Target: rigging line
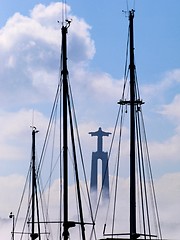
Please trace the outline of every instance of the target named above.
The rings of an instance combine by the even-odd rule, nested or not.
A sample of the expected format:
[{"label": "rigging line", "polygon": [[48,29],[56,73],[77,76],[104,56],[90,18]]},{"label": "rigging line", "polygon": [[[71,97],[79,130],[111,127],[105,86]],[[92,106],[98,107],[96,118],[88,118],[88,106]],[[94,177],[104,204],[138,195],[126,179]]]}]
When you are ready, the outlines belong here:
[{"label": "rigging line", "polygon": [[91,202],[90,195],[88,188],[88,184],[86,172],[84,162],[83,158],[84,159],[82,152],[81,144],[80,141],[80,137],[78,129],[77,119],[76,117],[75,108],[73,100],[71,85],[70,84],[69,79],[68,77],[69,93],[69,102],[71,98],[71,104],[73,115],[75,126],[76,132],[78,143],[80,155],[81,162],[83,170],[83,175],[84,175],[86,191],[88,200],[89,207],[91,219],[93,224],[91,232],[91,239],[94,233],[95,239],[97,239],[96,233],[95,230],[95,223],[94,225],[95,219],[93,217],[93,211]]},{"label": "rigging line", "polygon": [[[137,183],[137,206],[139,206],[138,209],[139,219],[141,218],[142,212],[142,208],[140,208],[141,204],[141,198],[140,191],[141,189],[139,185],[140,185],[139,180]],[[139,227],[141,233],[142,231],[142,225],[143,225],[141,220],[140,222],[139,220]],[[137,178],[139,175],[139,179],[140,179],[138,166],[137,169]]]},{"label": "rigging line", "polygon": [[[149,167],[150,169],[149,165],[150,163],[147,152],[147,145],[145,146],[146,150],[147,158],[147,163],[148,173],[150,181],[149,187],[150,189],[150,194],[149,192],[151,199],[151,203],[154,208],[152,209],[155,211],[152,211],[154,219],[154,223],[157,223],[158,223],[158,220],[156,216],[157,212],[155,204],[156,200],[156,199],[153,193],[153,186],[154,188],[152,178],[150,176],[150,171]],[[158,234],[160,234],[159,231],[160,233],[159,229],[156,224],[155,224],[155,228],[156,228]],[[142,114],[141,121],[143,117],[143,116]],[[145,133],[144,134],[145,136]],[[145,142],[146,144],[146,141]]]},{"label": "rigging line", "polygon": [[129,7],[128,0],[126,0],[126,5],[128,13],[129,11]]},{"label": "rigging line", "polygon": [[[59,147],[60,151],[59,160],[59,177],[60,181],[59,188],[59,203],[60,207],[59,210],[59,219],[61,222],[63,210],[62,208],[63,202],[63,186],[62,182],[63,176],[63,157],[62,159],[63,153],[62,155],[63,147],[62,138],[61,138],[63,130],[63,122],[62,118],[63,110],[63,96],[62,92],[63,80],[62,76],[63,66],[63,55],[62,42],[61,44],[61,50],[60,67],[60,77],[59,82],[60,86],[59,99],[59,136]],[[58,229],[57,230],[57,239],[61,239],[62,233],[63,235],[63,228],[62,224],[60,224]]]},{"label": "rigging line", "polygon": [[[138,143],[138,148],[140,152],[139,153],[140,171],[142,171],[142,177],[141,182],[142,181],[141,186],[141,188],[143,184],[144,194],[142,191],[142,204],[144,207],[144,202],[143,197],[144,195],[145,201],[145,205],[147,220],[148,230],[149,236],[151,232],[150,223],[149,212],[147,192],[146,181],[145,175],[144,160],[142,145],[142,140],[141,131],[139,115],[139,110],[137,113],[136,121],[136,125],[138,136],[139,139],[137,139]],[[146,234],[146,230],[144,227],[144,234]],[[143,211],[143,216],[145,213],[145,211]],[[143,179],[143,182],[142,180]]]},{"label": "rigging line", "polygon": [[[78,196],[77,190],[76,186],[74,190],[76,194],[75,193],[76,198],[75,196],[76,204],[76,208],[78,220],[78,222],[80,222],[80,218],[78,212],[78,198],[77,194]],[[74,182],[76,182],[76,178],[74,174]],[[80,228],[78,228],[79,232],[79,236],[81,236],[80,232]]]},{"label": "rigging line", "polygon": [[[150,218],[149,216],[150,214],[149,210],[148,205],[149,207],[148,203],[149,202],[145,203],[147,204],[147,214],[149,220]],[[148,222],[149,224],[148,228],[149,232],[150,235],[151,232],[151,227],[150,222]],[[145,193],[147,196],[147,187],[145,183]],[[145,175],[145,168],[143,165],[143,171],[144,173],[143,174]],[[151,180],[150,178],[150,180],[150,187],[152,183]],[[141,119],[141,126],[142,126],[142,118]],[[139,122],[140,120],[140,114],[139,116]],[[141,111],[141,115],[142,117],[142,112]],[[141,131],[142,131],[142,127],[141,127]],[[148,201],[148,197],[147,200],[146,201]],[[150,195],[151,197],[151,192]],[[144,137],[144,134],[143,135]],[[147,182],[148,184],[148,181]]]},{"label": "rigging line", "polygon": [[[48,221],[49,218],[47,217],[49,217],[47,213],[47,210],[45,215],[44,207],[45,208],[47,209],[47,205],[46,202],[45,195],[42,194],[44,190],[42,192],[41,189],[43,189],[42,186],[42,181],[39,181],[42,179],[38,178],[37,179],[36,192],[38,192],[37,190],[37,186],[38,186],[39,194],[39,198],[41,202],[41,207],[42,217],[44,221],[44,222]],[[49,232],[47,233],[52,232],[51,226],[46,224],[45,222],[44,225],[45,232]],[[48,231],[47,230],[47,225],[48,227]]]},{"label": "rigging line", "polygon": [[31,166],[30,165],[28,172],[25,183],[23,190],[23,191],[20,201],[19,207],[16,215],[15,222],[15,226],[16,226],[20,211],[24,197],[27,184],[29,181],[28,182],[31,170]]},{"label": "rigging line", "polygon": [[[30,209],[30,200],[28,200],[28,206],[26,214],[24,223],[22,229],[21,233],[21,237],[20,240],[22,240],[22,238],[24,234],[25,229],[27,220],[29,215]],[[16,220],[16,222],[17,222],[17,221]]]},{"label": "rigging line", "polygon": [[[31,160],[30,165],[31,169],[29,179],[29,184],[28,188],[29,186],[28,191],[28,199],[27,204],[28,202],[28,207],[29,209],[27,209],[27,213],[29,217],[28,220],[29,222],[30,218],[30,210],[31,199],[32,195],[31,197],[31,192],[32,186],[31,186],[32,172],[32,162]],[[32,231],[30,229],[30,224],[28,224],[28,232]],[[26,219],[25,221],[27,221]]]},{"label": "rigging line", "polygon": [[[128,35],[126,47],[125,67],[124,72],[124,82],[122,94],[122,100],[124,100],[126,86],[128,78],[129,69],[128,64],[128,51],[129,53],[128,49],[129,43],[130,34],[128,29]],[[122,107],[119,107],[119,109],[116,120],[114,131],[111,144],[109,154],[109,157],[111,152],[113,142],[114,140],[116,129],[120,113],[120,108]]]},{"label": "rigging line", "polygon": [[[60,59],[60,63],[59,76],[60,76],[59,81],[60,88],[59,97],[59,120],[60,118],[59,127],[59,146],[60,152],[59,159],[59,177],[60,181],[59,188],[59,206],[60,204],[59,213],[59,218],[60,222],[62,218],[62,214],[63,210],[62,208],[63,202],[63,186],[62,182],[63,176],[63,166],[62,168],[63,162],[62,153],[61,151],[63,151],[62,145],[62,137],[61,139],[63,128],[63,122],[62,118],[63,106],[63,97],[62,90],[63,80],[62,76],[63,66],[63,51],[62,42],[61,44],[61,48],[60,55],[61,55]],[[63,235],[63,228],[62,224],[59,224],[59,228],[57,230],[57,239],[61,239],[62,233]]]},{"label": "rigging line", "polygon": [[[129,11],[130,8],[129,7],[128,0],[126,0],[126,6],[128,13]],[[134,0],[132,6],[133,4],[133,8],[131,9],[135,10],[135,0]]]},{"label": "rigging line", "polygon": [[52,148],[51,157],[50,170],[49,183],[48,188],[48,192],[47,207],[47,212],[48,210],[50,198],[50,188],[52,180],[51,175],[52,177],[53,162],[54,157],[55,141],[56,126],[57,120],[57,106],[56,104],[55,115],[54,119],[55,119],[53,134],[53,139]]},{"label": "rigging line", "polygon": [[[138,129],[137,132],[139,135],[139,141],[137,140],[139,143],[140,151],[139,155],[141,155],[140,159],[138,160],[141,160],[141,165],[139,162],[139,171],[141,175],[141,168],[142,168],[144,191],[144,192],[143,196],[141,192],[142,199],[144,194],[145,200],[145,205],[147,220],[147,224],[149,233],[150,235],[151,230],[149,214],[149,207],[147,193],[146,181],[145,174],[144,159],[143,161],[144,157],[142,156],[144,156],[142,148],[142,142],[141,129],[140,125],[141,127],[139,116],[139,109],[137,109],[137,118],[136,122],[137,128]],[[138,100],[140,97],[138,85],[136,71],[135,72],[135,76],[136,86],[135,84],[136,92],[136,96]],[[144,210],[142,210],[143,215],[144,217]],[[142,183],[140,183],[140,184],[142,188]],[[144,208],[143,206],[144,204],[141,206]],[[144,230],[145,232],[145,227]],[[142,192],[142,190],[140,191]]]},{"label": "rigging line", "polygon": [[120,167],[120,158],[121,148],[122,132],[122,128],[124,116],[123,111],[124,108],[122,106],[122,113],[120,121],[119,137],[118,150],[118,158],[117,169],[116,176],[115,191],[114,205],[113,214],[113,218],[112,233],[114,233],[115,220],[116,214],[116,210],[117,196],[118,192],[117,194],[118,178]]},{"label": "rigging line", "polygon": [[136,95],[137,99],[140,99],[140,94],[137,78],[138,80],[136,68],[135,70],[135,85]]},{"label": "rigging line", "polygon": [[[53,160],[51,160],[51,165],[50,170],[51,170],[47,180],[45,184],[43,186],[42,181],[42,180],[40,176],[40,175],[36,177],[37,183],[38,185],[40,198],[41,202],[41,206],[43,215],[43,220],[48,219],[48,211],[46,211],[46,215],[44,209],[44,208],[48,209],[49,203],[49,194],[50,194],[48,190],[48,199],[46,204],[46,201],[45,196],[43,194],[45,191],[46,187],[48,184],[49,182],[49,188],[47,189],[50,189],[50,184],[52,175],[53,171],[54,170],[56,165],[57,165],[57,160],[58,162],[59,156],[53,166],[52,163]],[[45,204],[45,208],[44,206]],[[54,142],[53,143],[54,145]]]},{"label": "rigging line", "polygon": [[[105,172],[103,177],[102,178],[102,185],[100,191],[100,195],[99,193],[97,208],[99,207],[100,200],[102,195],[103,189],[103,188],[105,181],[106,174],[108,170],[109,159],[109,155],[108,158],[108,160],[105,168]],[[120,135],[119,139],[118,152],[118,161],[119,163],[120,155],[120,145],[122,132],[122,128],[124,117],[123,119],[124,114],[123,112],[124,108],[122,106],[121,110],[122,109],[120,125],[120,130],[119,137]],[[119,168],[118,166],[117,169]]]},{"label": "rigging line", "polygon": [[20,240],[22,240],[24,233],[24,232],[26,225],[27,221],[30,211],[30,205],[31,199],[29,199],[28,206],[26,214],[24,223],[22,229],[21,237]]},{"label": "rigging line", "polygon": [[[97,239],[97,237],[95,227],[95,223],[92,219],[92,227],[89,239],[92,239],[93,235],[94,235],[95,240]],[[87,202],[85,194],[82,188],[82,187],[81,185],[82,193],[82,194],[87,205],[88,205],[88,202]]]},{"label": "rigging line", "polygon": [[95,225],[94,223],[90,234],[89,240],[90,239],[91,240],[93,238],[93,234],[95,239],[96,240],[97,240],[97,235],[95,229]]},{"label": "rigging line", "polygon": [[[130,69],[129,68],[128,61],[129,49],[128,51],[129,43],[130,36],[130,32],[128,29],[128,34],[126,46],[125,64],[124,71],[124,83],[123,88],[122,95],[121,99],[124,100],[125,100],[125,91],[127,91],[126,95],[127,93],[127,96],[129,91],[127,90],[126,89],[128,78],[129,73]],[[129,88],[129,85],[128,86]]]},{"label": "rigging line", "polygon": [[38,198],[37,185],[35,180],[35,193],[36,205],[36,209],[37,213],[36,211],[37,216],[38,228],[38,230],[39,240],[41,240],[41,236],[40,225],[39,221],[40,221],[39,209]]},{"label": "rigging line", "polygon": [[[112,138],[109,151],[108,158],[109,159],[110,159],[113,146],[116,134],[118,124],[120,116],[120,113],[122,116],[122,109],[123,111],[122,105],[120,105],[118,111],[118,113],[116,119],[114,130],[112,136]],[[109,209],[110,205],[110,202],[108,205],[108,209]],[[106,222],[107,220],[107,214],[106,216]],[[97,213],[98,208],[98,206],[96,211]],[[96,212],[95,217],[97,214]],[[108,212],[110,210],[106,211]],[[96,220],[96,217],[95,218]]]},{"label": "rigging line", "polygon": [[77,120],[75,110],[72,94],[72,90],[70,84],[69,85],[69,90],[71,91],[69,91],[71,99],[73,113],[75,125],[76,132],[78,140],[78,144],[80,153],[81,162],[83,170],[83,174],[85,179],[86,192],[87,192],[88,201],[90,209],[88,210],[90,210],[91,218],[92,222],[94,222],[93,215],[93,211],[91,203],[90,196],[88,188],[87,177],[84,163],[83,159],[84,159],[82,152],[82,150],[80,140],[80,136],[79,134]]},{"label": "rigging line", "polygon": [[[144,160],[142,146],[142,137],[140,136],[141,137],[140,139],[141,143],[140,141],[141,150],[142,154],[141,152],[142,157],[141,161],[143,177],[144,189],[145,200],[146,212],[147,220],[148,230],[149,236],[151,233],[151,227],[150,223],[149,210],[148,198],[147,193],[146,179],[145,174]],[[139,125],[139,131],[141,131],[140,126],[140,122]],[[137,116],[139,117],[139,115]],[[139,118],[138,119],[139,122]]]},{"label": "rigging line", "polygon": [[[60,206],[59,211],[59,218],[60,222],[62,219],[62,215],[63,209],[62,211],[63,195],[63,185],[62,181],[63,177],[63,160],[61,151],[63,150],[62,145],[63,145],[61,135],[62,137],[62,131],[63,131],[62,127],[61,127],[63,123],[62,116],[63,106],[63,102],[62,97],[63,99],[62,93],[61,95],[62,88],[60,89],[59,104],[59,117],[60,121],[59,134],[59,147],[60,151],[59,168],[59,176],[60,180],[59,189],[59,202]],[[61,239],[63,229],[62,231],[62,229],[63,227],[61,223],[59,226],[58,232],[59,230],[59,238],[57,239]],[[61,62],[62,64],[62,59]],[[58,237],[58,234],[57,235]]]},{"label": "rigging line", "polygon": [[41,153],[40,160],[37,168],[37,172],[38,176],[40,171],[41,171],[42,165],[44,161],[44,157],[46,150],[49,136],[51,127],[52,127],[52,123],[54,116],[54,111],[55,111],[58,100],[59,94],[60,85],[59,83],[57,89],[56,93],[55,98],[52,109],[49,122],[48,125],[48,127],[46,133],[45,139]]},{"label": "rigging line", "polygon": [[[129,30],[128,32],[128,37],[127,41],[126,56],[125,66],[124,79],[124,83],[123,88],[122,99],[124,99],[125,92],[127,80],[128,78],[128,69],[129,71],[127,60],[128,62],[128,47],[129,43],[128,45],[129,41]],[[111,154],[112,144],[110,148],[109,155],[110,156]],[[114,135],[115,131],[114,130],[113,137],[114,140],[115,133]],[[99,204],[99,199],[98,202],[97,209]],[[115,217],[114,215],[113,219],[115,219]],[[113,139],[112,141],[111,145],[113,142]],[[119,152],[118,150],[118,154],[119,156]],[[117,114],[119,115],[120,112]],[[116,119],[118,120],[119,117]],[[100,195],[99,198],[100,200]],[[107,216],[106,219],[107,221]],[[120,108],[118,109],[120,110]],[[115,212],[114,214],[115,216]],[[114,228],[113,226],[112,228]]]},{"label": "rigging line", "polygon": [[115,138],[117,128],[120,115],[122,108],[121,110],[122,105],[119,105],[118,113],[116,119],[114,129],[112,136],[111,145],[110,143],[109,157],[107,158],[110,158],[112,150],[113,145]]},{"label": "rigging line", "polygon": [[67,18],[67,1],[65,0],[65,21]]},{"label": "rigging line", "polygon": [[128,78],[129,67],[128,66],[128,54],[129,50],[128,52],[129,40],[129,32],[128,30],[128,35],[126,47],[126,55],[125,60],[126,58],[125,62],[124,75],[124,82],[122,96],[122,100],[124,100],[125,90]]},{"label": "rigging line", "polygon": [[62,3],[62,25],[66,22],[67,18],[67,4],[66,0],[64,0]]},{"label": "rigging line", "polygon": [[[48,220],[48,214],[47,210],[45,215],[45,210],[44,210],[45,208],[48,209],[47,205],[48,206],[48,204],[46,202],[45,195],[44,197],[43,193],[45,189],[45,186],[43,190],[43,186],[40,176],[39,177],[36,173],[36,187],[35,185],[36,191],[36,196],[37,194],[36,198],[38,198],[38,191],[39,189],[39,198],[41,202],[41,208],[42,216],[44,220],[44,222]],[[48,231],[47,230],[47,224],[44,224],[45,232],[50,232],[52,232],[50,225],[48,228]],[[38,201],[36,205],[37,207],[36,206],[37,210],[37,217],[39,217],[38,214],[39,216],[39,212]],[[40,227],[39,225],[38,229]],[[37,188],[38,185],[38,189]]]},{"label": "rigging line", "polygon": [[64,11],[64,2],[62,2],[62,7],[61,12],[62,18],[61,16],[62,26],[64,22],[65,22]]},{"label": "rigging line", "polygon": [[142,178],[142,174],[140,157],[141,157],[139,144],[140,140],[140,131],[138,127],[137,118],[136,116],[136,120],[137,136],[136,134],[137,142],[137,153],[138,157],[137,158],[139,173],[139,177],[140,181],[139,179],[140,190],[140,194],[141,202],[140,200],[141,212],[143,220],[142,222],[143,224],[144,234],[146,234],[145,220],[144,209],[145,208],[144,205],[144,199],[143,201],[144,197],[143,193]]},{"label": "rigging line", "polygon": [[[155,201],[151,201],[155,203],[156,203],[156,199],[154,185],[153,180],[151,167],[149,153],[148,149],[146,136],[144,123],[143,116],[143,115],[141,116],[142,120],[143,128],[145,140],[146,150],[147,154],[146,152],[147,155],[148,167],[150,180],[152,184],[151,183],[152,191],[152,196],[154,200]],[[156,210],[157,208],[157,207],[154,203],[155,207]],[[156,215],[158,213],[157,209],[156,211]]]},{"label": "rigging line", "polygon": [[80,224],[82,232],[82,239],[85,240],[85,235],[84,220],[82,207],[82,203],[80,190],[79,179],[78,169],[77,162],[75,146],[74,134],[73,125],[71,110],[71,107],[70,100],[68,92],[67,93],[68,108],[69,112],[70,127],[71,137],[72,145],[74,161],[75,172],[76,182],[76,187],[78,196],[78,205],[80,217],[80,221],[82,223]]},{"label": "rigging line", "polygon": [[149,168],[150,177],[152,184],[152,188],[154,201],[155,205],[156,215],[158,227],[159,232],[160,236],[160,239],[162,239],[162,234],[160,225],[160,221],[159,214],[158,210],[156,197],[154,185],[153,176],[150,162],[149,149],[148,151],[147,139],[145,130],[145,126],[144,121],[142,113],[141,115],[142,121],[144,134],[146,147],[147,155],[148,164]]},{"label": "rigging line", "polygon": [[[126,112],[123,111],[124,109],[122,105],[120,105],[119,109],[118,116],[117,120],[121,119],[120,122],[120,126],[119,128],[120,132],[119,137],[119,142],[122,141],[120,140],[122,137],[122,128],[124,120],[124,115],[125,117],[124,113]],[[115,129],[114,133],[112,134],[114,135],[112,140],[111,147],[110,146],[111,150],[109,151],[110,153],[108,159],[110,159],[111,152],[114,141],[116,130],[117,132],[117,125],[119,122],[120,121],[117,121],[114,129]],[[105,220],[105,224],[106,226],[109,211],[110,207],[110,200],[108,204],[107,211]],[[119,164],[116,164],[115,167],[113,176],[115,175],[117,176],[118,174],[116,173],[118,168],[117,165]],[[110,195],[112,195],[113,187],[115,181],[112,181],[111,186],[111,191]],[[120,157],[120,150],[121,149],[119,148],[118,154],[119,157],[117,157],[119,161]],[[117,182],[117,178],[116,176],[116,180]],[[119,145],[120,148],[120,145],[120,142]],[[116,187],[113,188],[116,189]],[[121,118],[120,117],[121,115]]]},{"label": "rigging line", "polygon": [[[122,100],[124,100],[126,86],[127,82],[129,69],[128,66],[128,53],[129,37],[129,30],[128,32],[128,36],[127,40],[126,53],[125,69],[124,74],[124,83],[123,87]],[[111,154],[112,147],[115,135],[117,125],[119,117],[121,107],[119,107],[118,117],[117,117],[115,126],[113,135],[111,144],[109,152],[109,155],[108,160]],[[100,194],[98,202],[100,202],[100,198],[101,194]],[[98,205],[100,204],[97,204],[97,208],[98,210]],[[95,216],[97,215],[96,213]]]},{"label": "rigging line", "polygon": [[135,2],[136,4],[135,0],[134,0],[133,7],[134,11],[135,9]]},{"label": "rigging line", "polygon": [[51,127],[52,122],[55,109],[58,102],[59,97],[59,93],[62,87],[62,67],[63,69],[62,62],[62,57],[63,59],[62,52],[62,44],[61,46],[61,56],[60,60],[61,58],[60,65],[60,77],[59,79],[57,88],[54,100],[53,105],[50,116],[50,118],[47,129],[45,138],[43,147],[41,153],[39,165],[37,169],[37,173],[39,172],[44,160],[43,161],[47,145],[49,134]]},{"label": "rigging line", "polygon": [[[94,234],[95,235],[95,239],[97,239],[97,237],[95,231],[95,226],[93,225],[95,225],[93,221],[92,229],[90,234],[90,238],[88,239],[92,239],[92,235]],[[88,205],[89,202],[86,200],[85,192],[84,192],[82,187],[80,184],[80,187],[83,198],[84,199],[86,204]],[[73,164],[72,158],[71,154],[70,156],[70,159]],[[75,188],[76,193],[77,192],[77,188]],[[75,180],[75,175],[74,178]],[[77,196],[76,199],[77,201]]]},{"label": "rigging line", "polygon": [[32,125],[30,126],[34,126],[34,108],[32,111]]},{"label": "rigging line", "polygon": [[44,192],[51,178],[55,168],[57,165],[58,161],[60,158],[60,156],[58,156],[55,162],[53,168],[52,166],[52,170],[51,170],[47,180],[42,189],[42,192]]}]

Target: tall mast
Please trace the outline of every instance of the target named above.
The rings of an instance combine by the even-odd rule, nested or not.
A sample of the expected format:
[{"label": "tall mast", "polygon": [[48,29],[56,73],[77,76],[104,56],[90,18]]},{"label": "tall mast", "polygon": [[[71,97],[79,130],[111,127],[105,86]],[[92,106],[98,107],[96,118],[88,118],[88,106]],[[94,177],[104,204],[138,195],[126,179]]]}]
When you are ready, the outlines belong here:
[{"label": "tall mast", "polygon": [[[144,125],[143,118],[142,119],[141,105],[145,103],[140,99],[136,76],[136,71],[134,57],[134,9],[129,12],[129,33],[128,37],[129,67],[128,71],[130,74],[130,100],[125,100],[125,94],[126,80],[124,83],[122,99],[118,103],[122,105],[130,105],[130,200],[130,221],[129,232],[123,233],[114,233],[115,226],[114,222],[115,218],[115,206],[113,212],[112,233],[106,233],[106,223],[104,226],[104,230],[103,232],[104,236],[111,236],[105,239],[110,240],[117,239],[115,240],[125,239],[136,240],[140,238],[143,239],[162,239],[156,200],[155,195],[154,185],[153,184],[152,173],[148,151]],[[120,132],[122,129],[123,123],[122,119],[125,112],[122,108],[122,113],[120,121]],[[130,238],[115,238],[114,235],[125,236],[130,236]],[[138,213],[136,217],[137,212],[136,207],[136,200],[137,192],[139,196],[137,209]],[[115,189],[115,195],[117,190],[117,183]],[[152,235],[152,229],[156,233]],[[120,137],[119,141],[121,141],[121,131],[120,133]],[[136,175],[136,170],[138,171],[138,175]],[[116,206],[116,197],[114,203]],[[149,204],[149,200],[151,201],[151,205]],[[138,189],[136,194],[136,188]],[[127,76],[127,71],[125,76]],[[119,154],[121,149],[119,149]],[[146,175],[146,170],[148,174]]]},{"label": "tall mast", "polygon": [[68,152],[67,132],[67,110],[68,104],[67,100],[68,92],[68,88],[67,77],[68,73],[67,68],[67,30],[68,26],[62,26],[62,55],[63,67],[62,71],[63,81],[63,168],[64,166],[63,172],[63,176],[64,180],[63,181],[64,201],[64,227],[63,232],[64,240],[67,240],[69,237],[68,216],[68,157],[67,150]]},{"label": "tall mast", "polygon": [[130,49],[130,63],[129,67],[130,71],[130,238],[131,240],[136,239],[136,187],[135,166],[135,74],[134,53],[134,37],[133,28],[134,10],[129,11],[129,21],[130,41],[130,45],[129,43]]},{"label": "tall mast", "polygon": [[[78,170],[77,160],[75,147],[75,143],[73,127],[73,122],[71,110],[71,106],[69,92],[68,80],[67,59],[67,31],[70,25],[71,21],[67,20],[66,21],[66,25],[62,27],[62,62],[63,70],[62,68],[63,86],[63,162],[64,170],[63,168],[64,180],[64,184],[63,188],[64,192],[64,225],[63,234],[64,240],[68,240],[69,238],[69,228],[75,227],[76,224],[80,224],[81,228],[82,240],[85,240],[85,231],[84,224],[85,226],[83,215],[82,203],[80,191],[79,177]],[[72,147],[74,161],[74,165],[75,173],[78,203],[79,213],[79,217],[80,221],[75,223],[74,221],[69,221],[68,210],[68,136],[67,138],[68,133],[67,128],[68,130],[68,119],[69,121],[70,131]]]},{"label": "tall mast", "polygon": [[38,131],[37,132],[36,127],[31,127],[33,128],[32,133],[32,221],[31,238],[32,240],[36,239],[38,236],[37,232],[36,234],[35,231],[35,205],[36,189],[36,178],[35,161],[35,135]]}]

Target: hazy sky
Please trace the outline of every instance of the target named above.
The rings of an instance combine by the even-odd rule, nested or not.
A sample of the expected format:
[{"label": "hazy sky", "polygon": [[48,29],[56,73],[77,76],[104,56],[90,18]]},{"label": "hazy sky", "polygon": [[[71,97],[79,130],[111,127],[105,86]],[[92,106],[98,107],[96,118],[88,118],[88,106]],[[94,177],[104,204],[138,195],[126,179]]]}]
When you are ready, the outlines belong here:
[{"label": "hazy sky", "polygon": [[[68,62],[70,75],[83,143],[88,161],[90,162],[91,154],[96,145],[95,140],[88,135],[88,131],[96,131],[100,125],[105,131],[112,131],[118,108],[117,103],[121,96],[124,70],[128,23],[127,15],[121,11],[135,8],[135,56],[138,76],[142,98],[146,103],[143,107],[151,158],[160,200],[164,231],[167,238],[178,238],[180,221],[179,213],[180,185],[180,100],[180,25],[179,14],[180,4],[179,0],[165,1],[129,1],[121,0],[106,1],[68,0],[66,9],[67,15],[72,21],[68,36]],[[0,122],[1,126],[0,141],[0,217],[5,220],[10,211],[16,211],[17,204],[30,159],[31,135],[30,125],[34,122],[40,131],[37,138],[40,148],[47,124],[58,80],[60,44],[60,23],[62,19],[61,4],[57,1],[19,1],[5,0],[1,1],[0,20]],[[8,197],[17,194],[17,200]],[[109,143],[107,139],[104,146],[108,149]]]}]

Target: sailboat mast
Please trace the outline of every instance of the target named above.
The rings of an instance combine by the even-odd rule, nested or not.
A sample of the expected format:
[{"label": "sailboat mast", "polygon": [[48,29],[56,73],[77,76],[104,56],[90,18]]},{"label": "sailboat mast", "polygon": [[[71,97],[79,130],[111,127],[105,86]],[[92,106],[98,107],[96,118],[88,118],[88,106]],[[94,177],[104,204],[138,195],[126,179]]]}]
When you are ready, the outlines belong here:
[{"label": "sailboat mast", "polygon": [[64,176],[64,225],[63,234],[64,240],[68,240],[69,238],[69,228],[75,227],[76,223],[72,221],[69,221],[68,210],[68,136],[67,138],[68,134],[67,128],[68,124],[68,119],[70,122],[70,131],[74,161],[75,174],[77,191],[80,222],[81,228],[82,240],[85,240],[85,232],[83,214],[81,197],[80,190],[79,178],[77,160],[75,146],[75,142],[73,128],[73,122],[70,103],[69,88],[68,83],[67,56],[67,30],[70,25],[70,21],[66,19],[66,26],[62,26],[62,63],[63,67],[62,71],[63,81],[63,162],[64,168],[63,170]]},{"label": "sailboat mast", "polygon": [[68,149],[67,130],[67,108],[68,104],[67,102],[68,88],[67,77],[68,73],[67,68],[67,26],[62,26],[62,54],[63,68],[62,72],[63,80],[63,168],[64,166],[63,173],[63,180],[64,202],[64,223],[63,228],[64,226],[63,232],[64,240],[66,240],[69,238],[68,221],[68,155],[67,153]]},{"label": "sailboat mast", "polygon": [[35,187],[35,180],[36,182],[35,177],[35,129],[33,129],[32,132],[32,225],[31,236],[33,240],[34,233],[34,229],[35,215],[35,190],[34,185]]},{"label": "sailboat mast", "polygon": [[130,239],[136,239],[136,186],[135,165],[135,74],[134,53],[134,37],[133,28],[134,10],[129,11],[129,21],[130,41],[129,45],[130,47],[130,63],[129,67],[130,69]]},{"label": "sailboat mast", "polygon": [[36,187],[36,178],[35,161],[35,135],[38,131],[37,132],[36,127],[31,127],[33,128],[32,133],[32,221],[31,238],[32,240],[36,239],[38,236],[37,232],[36,234],[35,231],[35,203]]}]

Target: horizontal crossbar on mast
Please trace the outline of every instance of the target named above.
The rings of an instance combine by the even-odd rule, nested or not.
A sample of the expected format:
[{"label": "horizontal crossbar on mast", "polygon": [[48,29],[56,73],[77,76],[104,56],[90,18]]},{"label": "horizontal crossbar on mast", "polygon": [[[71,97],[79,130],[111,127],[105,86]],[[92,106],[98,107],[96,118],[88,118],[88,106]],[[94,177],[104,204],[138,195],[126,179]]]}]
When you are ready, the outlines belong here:
[{"label": "horizontal crossbar on mast", "polygon": [[[123,105],[131,105],[132,102],[130,100],[129,101],[127,100],[120,100],[118,103],[118,104]],[[145,102],[139,99],[134,101],[133,100],[133,104],[136,105],[141,105],[145,103]]]}]

